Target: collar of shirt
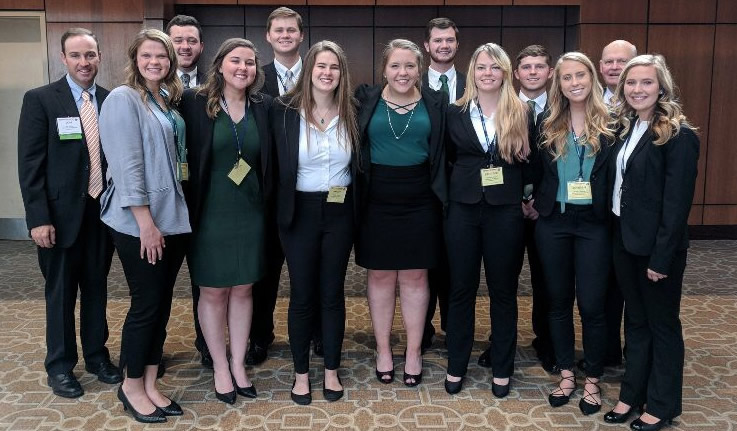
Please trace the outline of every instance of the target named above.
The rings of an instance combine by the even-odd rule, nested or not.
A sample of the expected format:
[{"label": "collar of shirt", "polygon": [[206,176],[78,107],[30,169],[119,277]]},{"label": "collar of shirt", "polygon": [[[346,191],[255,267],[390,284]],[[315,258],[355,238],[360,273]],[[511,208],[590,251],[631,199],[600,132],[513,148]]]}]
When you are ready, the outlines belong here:
[{"label": "collar of shirt", "polygon": [[[484,123],[482,126],[481,117],[481,112],[478,106],[474,100],[472,100],[469,105],[469,112],[471,120],[479,142],[484,150],[488,151],[488,144],[486,138],[488,134],[489,143],[493,140],[496,132],[494,119],[495,115],[491,114],[490,116],[484,115]],[[484,132],[484,125],[486,128],[486,135]]]},{"label": "collar of shirt", "polygon": [[607,106],[612,107],[611,104],[611,100],[614,95],[615,94],[606,87],[603,96],[604,102]]},{"label": "collar of shirt", "polygon": [[615,181],[612,196],[612,210],[617,216],[621,216],[621,188],[623,183],[622,168],[627,166],[628,160],[637,145],[642,137],[647,131],[649,123],[646,121],[642,121],[631,125],[631,130],[627,139],[627,147],[623,145],[617,155],[616,163],[617,168],[615,174]]},{"label": "collar of shirt", "polygon": [[287,67],[281,64],[278,60],[274,59],[274,64],[276,71],[281,77],[282,79],[286,79],[286,71],[291,70],[293,74],[295,82],[298,78],[300,74],[302,67],[302,61],[301,56],[291,69],[287,69]]},{"label": "collar of shirt", "polygon": [[189,72],[185,72],[181,70],[177,69],[177,74],[181,81],[181,79],[182,75],[186,74],[190,76],[190,88],[192,88],[200,85],[201,84],[197,79],[197,72],[198,70],[196,65],[193,70]]},{"label": "collar of shirt", "polygon": [[547,92],[544,92],[536,98],[534,99],[531,99],[525,95],[521,90],[519,93],[519,98],[526,104],[529,100],[533,100],[535,103],[535,109],[536,115],[539,115],[543,110],[547,102]]},{"label": "collar of shirt", "polygon": [[430,67],[428,67],[428,83],[429,87],[436,91],[440,91],[442,84],[439,79],[441,75],[445,74],[448,78],[449,96],[450,103],[453,103],[456,99],[456,83],[457,73],[455,67],[451,66],[449,70],[444,73],[436,71]]},{"label": "collar of shirt", "polygon": [[[351,184],[350,166],[351,156],[345,135],[339,131],[339,116],[332,118],[325,131],[320,131],[314,124],[308,124],[303,112],[300,112],[300,131],[296,190],[304,192],[325,192],[334,186],[347,186]],[[309,144],[306,140],[309,132]]]},{"label": "collar of shirt", "polygon": [[[75,103],[78,109],[80,108],[83,101],[82,98],[82,92],[86,90],[80,86],[67,74],[66,77],[67,82],[70,87]],[[86,91],[90,92],[92,102],[96,110],[98,109],[95,96],[96,94],[96,85],[93,81],[93,83]]]}]

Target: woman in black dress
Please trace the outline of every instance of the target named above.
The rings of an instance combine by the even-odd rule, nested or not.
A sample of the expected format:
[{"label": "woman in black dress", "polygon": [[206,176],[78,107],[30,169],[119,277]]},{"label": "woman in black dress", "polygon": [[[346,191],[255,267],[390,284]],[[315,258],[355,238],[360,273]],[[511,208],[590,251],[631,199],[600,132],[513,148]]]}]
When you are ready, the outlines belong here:
[{"label": "woman in black dress", "polygon": [[390,338],[395,308],[395,287],[399,285],[401,308],[407,335],[403,383],[408,386],[417,386],[422,380],[421,343],[429,296],[427,270],[436,266],[443,246],[441,215],[447,192],[443,139],[445,113],[448,106],[441,93],[421,89],[422,51],[412,42],[398,38],[391,41],[384,50],[382,63],[383,85],[371,87],[363,85],[355,92],[360,103],[359,128],[361,139],[361,174],[358,178],[362,207],[360,232],[356,252],[356,260],[359,265],[368,269],[368,299],[377,347],[376,377],[382,383],[392,383],[394,375]]}]

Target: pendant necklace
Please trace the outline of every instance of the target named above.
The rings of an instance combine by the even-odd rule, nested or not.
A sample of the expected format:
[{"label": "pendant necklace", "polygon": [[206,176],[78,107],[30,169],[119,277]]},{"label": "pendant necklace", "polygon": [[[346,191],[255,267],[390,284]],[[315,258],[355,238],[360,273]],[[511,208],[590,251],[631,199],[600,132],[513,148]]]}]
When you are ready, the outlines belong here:
[{"label": "pendant necklace", "polygon": [[[393,135],[397,141],[405,134],[409,127],[414,113],[415,109],[419,103],[419,99],[404,105],[400,105],[390,101],[382,97],[385,103],[387,115],[388,122]],[[392,108],[395,112],[400,109],[404,109],[409,111],[409,118],[402,132],[398,136],[396,133],[391,120],[389,104],[395,105],[395,108]],[[414,104],[415,105],[412,109],[408,109],[407,107]]]}]

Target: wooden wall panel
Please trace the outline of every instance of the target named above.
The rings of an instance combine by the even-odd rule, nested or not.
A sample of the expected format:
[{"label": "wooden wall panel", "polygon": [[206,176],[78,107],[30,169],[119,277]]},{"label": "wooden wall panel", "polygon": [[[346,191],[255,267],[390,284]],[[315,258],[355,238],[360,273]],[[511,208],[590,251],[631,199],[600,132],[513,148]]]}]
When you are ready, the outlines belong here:
[{"label": "wooden wall panel", "polygon": [[[473,7],[448,6],[438,8],[437,16],[446,17],[454,21],[459,28],[466,27],[496,27],[501,26],[502,12],[502,8],[497,6]],[[463,31],[461,31],[460,40],[463,41]]]},{"label": "wooden wall panel", "polygon": [[702,203],[704,198],[704,185],[706,166],[706,158],[709,139],[709,116],[712,70],[714,51],[713,43],[714,39],[714,26],[704,25],[657,25],[649,28],[647,51],[653,53],[659,53],[665,56],[676,83],[680,88],[684,110],[689,119],[700,129],[700,138],[701,142],[699,164],[699,172],[694,199],[694,203]]},{"label": "wooden wall panel", "polygon": [[297,6],[301,5],[304,6],[307,4],[306,0],[237,0],[239,5],[266,5],[264,4],[273,5],[276,7],[281,6]]},{"label": "wooden wall panel", "polygon": [[650,0],[649,15],[649,23],[714,23],[716,18],[717,0],[701,0],[697,1],[691,0]]},{"label": "wooden wall panel", "polygon": [[[174,4],[181,4],[214,5],[219,5],[230,4],[234,5],[237,4],[237,0],[174,0]],[[262,4],[268,0],[265,0],[261,2]]]},{"label": "wooden wall panel", "polygon": [[376,2],[373,0],[308,0],[308,5],[334,5],[357,6],[373,6]]},{"label": "wooden wall panel", "polygon": [[559,27],[565,25],[565,15],[566,9],[563,7],[556,7],[531,6],[527,7],[503,7],[503,26],[508,27]]},{"label": "wooden wall panel", "polygon": [[[99,37],[101,56],[101,63],[97,78],[97,83],[109,89],[113,88],[122,84],[124,77],[124,69],[127,63],[126,53],[130,43],[142,27],[142,23],[87,23],[74,23],[91,30]],[[50,81],[58,80],[66,73],[66,69],[60,59],[60,40],[62,35],[69,27],[69,23],[47,23],[48,56],[49,60],[49,75]]]},{"label": "wooden wall panel", "polygon": [[[200,22],[201,26],[245,26],[245,8],[238,6],[219,5],[217,6],[202,7],[188,6],[178,8],[178,14],[192,15]],[[259,22],[259,25],[265,25],[266,18]],[[207,35],[203,33],[203,41],[207,41]]]},{"label": "wooden wall panel", "polygon": [[144,0],[125,0],[107,1],[85,0],[45,0],[46,16],[46,22],[64,22],[69,23],[73,22],[77,23],[86,22],[131,22],[133,21],[142,22],[144,17]]},{"label": "wooden wall panel", "polygon": [[376,0],[376,6],[421,6],[434,5],[439,6],[444,4],[444,0]]},{"label": "wooden wall panel", "polygon": [[[236,37],[241,38],[245,37],[244,26],[205,26],[203,29],[203,33],[206,38],[202,54],[198,63],[198,70],[207,71],[216,53],[222,42],[230,38]],[[259,50],[261,56],[263,51]],[[258,45],[256,45],[258,50]]]},{"label": "wooden wall panel", "polygon": [[731,0],[718,0],[717,17],[716,23],[737,23],[737,1]]},{"label": "wooden wall panel", "polygon": [[429,20],[437,16],[437,8],[433,7],[376,7],[375,12],[374,25],[378,27],[420,27],[424,28]]},{"label": "wooden wall panel", "polygon": [[580,8],[580,23],[647,23],[648,0],[626,0],[612,1],[590,0],[582,0]]},{"label": "wooden wall panel", "polygon": [[44,0],[0,0],[0,10],[44,10]]},{"label": "wooden wall panel", "polygon": [[553,61],[564,52],[564,40],[565,36],[563,27],[549,28],[523,27],[512,28],[504,27],[502,30],[502,45],[512,61],[512,66],[515,67],[515,59],[519,51],[525,47],[532,44],[537,44],[545,46],[550,54]]},{"label": "wooden wall panel", "polygon": [[706,182],[704,204],[737,204],[737,170],[735,166],[737,162],[737,147],[734,143],[734,129],[737,122],[737,111],[733,106],[737,91],[737,81],[733,73],[737,68],[737,46],[734,42],[737,38],[737,25],[716,25],[714,62],[711,95],[711,110],[710,133],[707,163]]},{"label": "wooden wall panel", "polygon": [[628,40],[636,46],[639,52],[645,52],[647,41],[647,25],[632,24],[628,25],[624,24],[600,24],[596,25],[588,24],[580,24],[580,44],[578,49],[588,55],[598,68],[598,64],[601,57],[602,49],[613,40],[622,39]]},{"label": "wooden wall panel", "polygon": [[516,6],[523,6],[532,5],[536,6],[541,5],[557,6],[566,5],[579,5],[586,0],[514,0],[513,3]]},{"label": "wooden wall panel", "polygon": [[[502,39],[501,28],[497,27],[490,27],[488,28],[467,28],[463,29],[462,37],[462,41],[458,49],[455,60],[455,66],[458,72],[466,74],[470,58],[478,46],[485,43],[490,42],[502,45]],[[425,56],[425,65],[429,64],[430,59],[428,55]]]},{"label": "wooden wall panel", "polygon": [[450,6],[486,6],[493,5],[497,6],[508,5],[512,5],[514,0],[445,0],[445,5]]},{"label": "wooden wall panel", "polygon": [[372,34],[373,30],[371,27],[343,28],[325,27],[310,27],[310,39],[312,43],[326,39],[331,40],[339,44],[345,52],[348,59],[349,68],[352,84],[355,87],[362,83],[373,84],[374,75],[373,70],[374,47],[372,45]]},{"label": "wooden wall panel", "polygon": [[327,27],[367,27],[371,28],[373,25],[373,8],[369,7],[354,7],[346,8],[324,7],[312,7],[309,14],[310,20],[310,25],[314,27],[318,26]]},{"label": "wooden wall panel", "polygon": [[688,225],[699,225],[703,224],[703,220],[704,206],[702,205],[692,205],[691,211],[690,211],[688,219]]},{"label": "wooden wall panel", "polygon": [[703,225],[737,225],[737,205],[704,205],[704,210]]}]

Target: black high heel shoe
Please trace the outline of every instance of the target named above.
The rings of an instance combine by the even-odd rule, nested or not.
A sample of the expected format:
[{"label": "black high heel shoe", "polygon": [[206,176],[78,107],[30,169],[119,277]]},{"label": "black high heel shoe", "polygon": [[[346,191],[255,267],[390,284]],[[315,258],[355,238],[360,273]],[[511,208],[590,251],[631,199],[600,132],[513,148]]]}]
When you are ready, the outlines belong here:
[{"label": "black high heel shoe", "polygon": [[121,384],[117,392],[117,397],[123,404],[124,411],[129,411],[135,420],[142,423],[157,423],[166,422],[167,420],[162,410],[157,407],[155,409],[151,414],[142,414],[135,409],[127,398],[127,397],[123,390]]},{"label": "black high heel shoe", "polygon": [[461,391],[462,387],[465,377],[461,377],[460,381],[455,382],[449,381],[446,376],[446,378],[444,382],[444,386],[447,393],[452,395],[455,394],[459,393]]},{"label": "black high heel shoe", "polygon": [[[379,371],[378,368],[375,368],[375,373],[377,380],[381,383],[386,384],[390,384],[394,381],[395,371],[392,365],[392,369],[388,371]],[[378,352],[376,355],[378,361]]]},{"label": "black high heel shoe", "polygon": [[[403,382],[405,386],[410,387],[415,387],[421,384],[423,372],[422,368],[420,373],[416,375],[410,374],[406,372],[406,359],[407,353],[406,349],[404,353],[405,361],[405,370],[403,374]],[[409,382],[408,380],[413,380]]]},{"label": "black high heel shoe", "polygon": [[311,382],[308,381],[308,394],[297,394],[293,392],[293,390],[296,384],[296,379],[295,379],[292,386],[292,390],[290,392],[291,399],[296,403],[300,405],[308,405],[312,402],[311,387]]},{"label": "black high heel shoe", "polygon": [[598,395],[601,394],[601,391],[597,380],[597,382],[592,381],[588,376],[585,380],[585,384],[593,384],[596,388],[596,392],[590,392],[584,387],[584,396],[580,399],[579,406],[581,412],[585,415],[590,415],[598,412],[601,408],[601,400],[599,403],[595,403],[594,395]]},{"label": "black high heel shoe", "polygon": [[[337,401],[343,397],[344,393],[344,389],[336,390],[328,389],[325,385],[325,381],[323,381],[323,395],[326,400],[330,402]],[[338,380],[342,387],[342,382],[339,375]]]},{"label": "black high heel shoe", "polygon": [[183,411],[180,405],[179,405],[173,400],[169,399],[170,403],[169,405],[162,407],[158,407],[164,414],[166,416],[179,416],[183,415]]},{"label": "black high heel shoe", "polygon": [[251,399],[257,398],[257,392],[254,385],[243,387],[238,386],[237,382],[233,377],[233,385],[237,394],[243,396],[247,398],[253,398]]},{"label": "black high heel shoe", "polygon": [[218,400],[227,404],[232,405],[236,402],[237,394],[235,388],[234,390],[226,393],[220,393],[216,391],[218,390],[215,391],[216,397]]},{"label": "black high heel shoe", "polygon": [[[567,377],[562,377],[557,388],[551,393],[548,397],[549,404],[553,407],[559,407],[564,405],[568,403],[571,395],[575,392],[576,388],[575,374]],[[563,389],[560,385],[564,380],[570,381],[574,383],[574,387],[572,388],[570,393],[566,396],[565,391],[569,389]]]},{"label": "black high heel shoe", "polygon": [[630,424],[630,428],[635,431],[657,431],[663,428],[672,424],[672,419],[662,419],[656,423],[652,424],[649,424],[643,421],[639,417]]}]

